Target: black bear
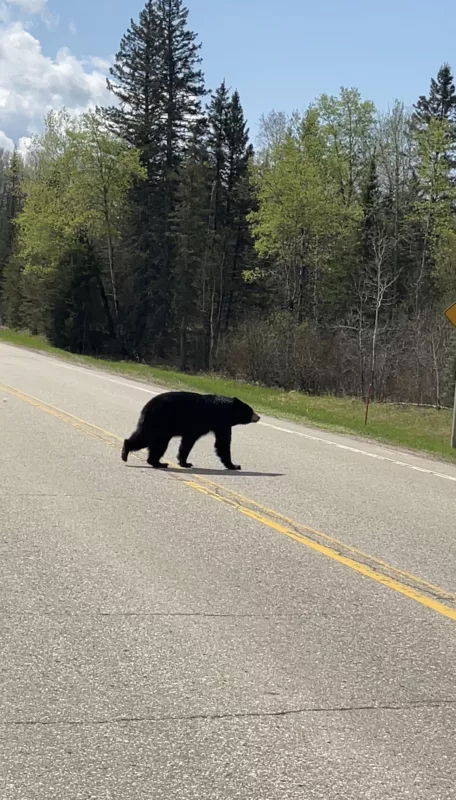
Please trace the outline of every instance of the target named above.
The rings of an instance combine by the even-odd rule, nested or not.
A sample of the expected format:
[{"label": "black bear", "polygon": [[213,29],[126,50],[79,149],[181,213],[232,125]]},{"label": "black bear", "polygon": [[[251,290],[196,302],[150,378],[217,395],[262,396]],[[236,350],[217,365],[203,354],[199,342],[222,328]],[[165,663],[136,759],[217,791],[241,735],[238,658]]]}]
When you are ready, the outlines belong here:
[{"label": "black bear", "polygon": [[168,467],[160,460],[164,454],[172,437],[182,437],[178,453],[178,459],[180,467],[189,468],[193,467],[187,460],[191,450],[199,438],[211,432],[215,433],[215,450],[224,466],[230,470],[241,470],[240,465],[233,464],[231,458],[231,430],[233,426],[258,422],[260,418],[250,406],[236,398],[230,398],[217,395],[175,391],[162,393],[152,398],[143,408],[136,429],[130,437],[124,440],[121,457],[126,463],[129,453],[145,448],[149,451],[147,462],[156,469]]}]

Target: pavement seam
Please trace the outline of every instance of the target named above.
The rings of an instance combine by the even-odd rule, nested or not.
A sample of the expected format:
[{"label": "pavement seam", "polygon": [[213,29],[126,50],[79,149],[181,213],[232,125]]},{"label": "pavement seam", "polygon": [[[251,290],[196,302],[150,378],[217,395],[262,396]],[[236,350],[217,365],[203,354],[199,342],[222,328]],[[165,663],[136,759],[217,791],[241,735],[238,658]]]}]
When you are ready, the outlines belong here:
[{"label": "pavement seam", "polygon": [[[305,614],[300,613],[294,614],[284,614],[274,615],[231,613],[177,612],[104,612],[100,611],[76,612],[60,612],[62,611],[37,613],[38,612],[2,612],[0,608],[1,617],[15,618],[22,617],[35,619],[52,618],[82,618],[93,617],[108,618],[112,617],[167,618],[195,618],[246,619],[277,620],[299,619],[311,617],[311,613]],[[322,616],[329,616],[327,613]]]},{"label": "pavement seam", "polygon": [[102,726],[118,724],[135,724],[163,722],[208,721],[257,718],[282,717],[306,714],[348,713],[384,711],[406,711],[424,709],[436,709],[456,706],[456,699],[446,699],[433,701],[414,701],[399,704],[389,703],[331,706],[311,706],[294,709],[285,709],[274,711],[259,711],[210,714],[123,716],[93,720],[13,720],[0,723],[0,726],[11,727],[22,727],[93,726]]}]

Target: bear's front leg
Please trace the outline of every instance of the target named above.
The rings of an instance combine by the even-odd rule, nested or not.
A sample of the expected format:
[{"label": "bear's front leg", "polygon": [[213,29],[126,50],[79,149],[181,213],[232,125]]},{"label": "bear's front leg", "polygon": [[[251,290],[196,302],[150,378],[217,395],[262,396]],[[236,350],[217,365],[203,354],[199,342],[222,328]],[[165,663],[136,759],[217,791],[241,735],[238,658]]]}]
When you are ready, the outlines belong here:
[{"label": "bear's front leg", "polygon": [[215,450],[218,456],[225,467],[230,470],[241,470],[241,466],[234,464],[231,459],[231,428],[229,428],[216,431]]}]

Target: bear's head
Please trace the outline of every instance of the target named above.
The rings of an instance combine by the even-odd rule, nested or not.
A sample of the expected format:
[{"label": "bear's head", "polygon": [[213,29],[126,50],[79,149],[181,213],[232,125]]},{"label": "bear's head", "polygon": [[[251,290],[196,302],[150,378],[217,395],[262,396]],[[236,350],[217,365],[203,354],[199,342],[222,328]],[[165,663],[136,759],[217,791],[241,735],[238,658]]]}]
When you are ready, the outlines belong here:
[{"label": "bear's head", "polygon": [[260,418],[259,415],[247,404],[235,397],[232,400],[233,425],[242,425],[259,422]]}]

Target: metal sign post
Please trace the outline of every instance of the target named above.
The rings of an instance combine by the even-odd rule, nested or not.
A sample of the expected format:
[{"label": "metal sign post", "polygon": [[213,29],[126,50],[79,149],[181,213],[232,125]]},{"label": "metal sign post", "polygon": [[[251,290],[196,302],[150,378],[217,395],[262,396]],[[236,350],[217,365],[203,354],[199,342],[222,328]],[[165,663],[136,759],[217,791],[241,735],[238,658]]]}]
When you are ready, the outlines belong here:
[{"label": "metal sign post", "polygon": [[456,384],[455,387],[455,392],[454,399],[453,414],[452,427],[451,442],[452,448],[456,449]]},{"label": "metal sign post", "polygon": [[[451,444],[452,448],[456,449],[456,382],[455,385],[455,389],[453,411],[452,427],[451,440]],[[455,303],[447,309],[444,313],[448,320],[456,327],[456,303]]]}]

